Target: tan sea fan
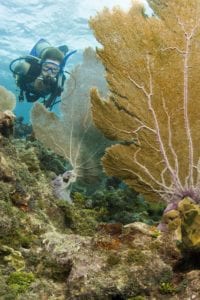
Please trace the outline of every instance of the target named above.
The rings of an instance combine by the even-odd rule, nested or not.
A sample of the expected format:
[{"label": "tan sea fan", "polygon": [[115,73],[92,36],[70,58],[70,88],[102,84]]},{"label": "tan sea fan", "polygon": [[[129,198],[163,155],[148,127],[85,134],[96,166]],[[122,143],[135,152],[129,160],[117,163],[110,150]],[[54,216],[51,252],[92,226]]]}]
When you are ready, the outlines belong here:
[{"label": "tan sea fan", "polygon": [[11,110],[10,111],[14,110],[14,109],[16,105],[16,98],[15,96],[11,91],[7,90],[4,86],[0,86],[0,111],[3,112],[7,110]]},{"label": "tan sea fan", "polygon": [[34,105],[31,115],[31,119],[35,136],[47,147],[54,151],[55,153],[64,157],[69,164],[69,170],[72,175],[70,178],[74,183],[77,179],[92,183],[98,178],[101,172],[100,163],[100,158],[103,154],[105,148],[109,141],[105,139],[102,133],[94,126],[91,114],[90,93],[90,88],[97,85],[104,96],[107,92],[107,88],[104,76],[105,71],[100,61],[96,57],[96,52],[89,48],[85,50],[84,55],[83,63],[75,67],[66,83],[65,89],[62,95],[61,108],[61,116],[56,116],[53,112],[49,112],[43,105],[38,103]]},{"label": "tan sea fan", "polygon": [[117,176],[123,180],[137,191],[143,193],[149,199],[163,199],[168,202],[188,196],[200,203],[200,73],[199,69],[200,63],[200,2],[196,0],[150,0],[149,2],[155,13],[152,17],[145,16],[143,7],[137,4],[132,6],[128,14],[116,8],[112,12],[106,9],[91,20],[90,24],[98,40],[104,46],[97,51],[107,71],[107,79],[111,93],[109,99],[105,100],[100,97],[97,90],[93,89],[91,94],[93,109],[93,116],[95,123],[104,133],[106,137],[121,142],[107,149],[106,154],[103,158],[103,165],[108,175]]}]

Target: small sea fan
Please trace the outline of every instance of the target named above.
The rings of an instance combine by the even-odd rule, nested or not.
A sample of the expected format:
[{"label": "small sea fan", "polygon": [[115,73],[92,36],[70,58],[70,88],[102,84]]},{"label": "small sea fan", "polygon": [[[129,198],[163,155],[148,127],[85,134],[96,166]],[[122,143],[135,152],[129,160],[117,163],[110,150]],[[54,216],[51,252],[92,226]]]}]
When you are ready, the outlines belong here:
[{"label": "small sea fan", "polygon": [[14,94],[10,91],[5,88],[6,87],[0,86],[0,111],[5,112],[3,111],[10,110],[10,111],[14,110],[14,109],[16,105],[16,98]]},{"label": "small sea fan", "polygon": [[[34,132],[36,137],[47,147],[53,150],[55,153],[64,157],[69,164],[69,169],[75,174],[75,178],[79,180],[79,182],[92,185],[97,182],[101,175],[100,159],[104,152],[105,147],[110,143],[103,135],[102,133],[95,128],[91,115],[90,100],[90,88],[94,86],[98,86],[102,95],[107,94],[107,88],[104,76],[104,70],[103,66],[97,58],[95,52],[91,49],[87,49],[84,54],[84,59],[82,64],[76,67],[66,84],[65,89],[62,95],[61,110],[61,117],[56,116],[53,112],[49,112],[42,104],[36,103],[32,110],[31,118]],[[69,187],[69,184],[65,189]]]}]

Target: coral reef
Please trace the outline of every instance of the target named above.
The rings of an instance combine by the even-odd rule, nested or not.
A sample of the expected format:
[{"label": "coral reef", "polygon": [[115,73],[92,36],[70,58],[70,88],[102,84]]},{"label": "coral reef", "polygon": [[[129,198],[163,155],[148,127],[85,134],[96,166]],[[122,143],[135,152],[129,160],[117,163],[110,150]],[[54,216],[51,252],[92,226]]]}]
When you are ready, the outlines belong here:
[{"label": "coral reef", "polygon": [[[126,300],[167,299],[198,299],[200,291],[200,254],[199,227],[200,217],[198,188],[198,142],[197,97],[200,88],[195,84],[198,80],[198,55],[199,45],[197,41],[198,25],[197,21],[199,12],[196,1],[162,1],[151,0],[152,4],[157,15],[151,18],[145,16],[142,9],[135,5],[128,14],[117,9],[110,12],[106,10],[91,22],[104,49],[97,51],[105,64],[110,91],[110,100],[102,100],[94,89],[92,93],[93,111],[95,122],[109,138],[116,139],[122,143],[109,148],[103,162],[108,174],[119,176],[129,185],[153,199],[163,199],[170,203],[165,209],[162,221],[165,230],[161,231],[156,225],[164,207],[158,201],[154,204],[147,204],[141,195],[128,189],[115,178],[109,178],[103,187],[91,195],[80,193],[79,186],[71,192],[72,203],[65,201],[62,192],[63,185],[66,192],[70,175],[80,176],[89,181],[92,188],[97,189],[91,178],[98,174],[93,168],[105,147],[104,138],[93,128],[89,106],[89,88],[96,83],[96,74],[100,67],[99,73],[104,92],[105,82],[103,77],[104,69],[91,51],[86,51],[83,66],[79,66],[73,73],[81,90],[74,90],[72,76],[63,95],[62,109],[63,117],[59,119],[39,104],[35,106],[32,116],[34,130],[45,146],[53,150],[46,150],[33,138],[28,140],[0,137],[0,299],[33,300],[38,299],[61,300],[107,300],[122,299]],[[191,8],[192,18],[188,18],[188,8]],[[103,147],[95,158],[99,144]],[[52,178],[57,189],[52,191]],[[176,10],[177,18],[172,17]],[[91,135],[86,134],[91,130]]]},{"label": "coral reef", "polygon": [[199,84],[200,74],[198,68],[200,60],[200,48],[199,41],[200,27],[199,23],[200,17],[200,12],[197,0],[187,1],[166,0],[161,1],[149,0],[155,12],[153,16],[145,16],[143,7],[135,3],[128,13],[115,9],[111,11],[105,10],[90,20],[90,25],[102,47],[97,51],[106,69],[108,83],[111,94],[107,100],[103,99],[94,88],[91,93],[93,115],[96,126],[103,131],[106,137],[120,142],[108,149],[103,159],[104,168],[108,175],[119,177],[131,187],[145,195],[149,199],[155,200],[160,199],[169,202],[188,196],[200,203],[199,156],[200,141],[199,134],[200,121],[198,116],[199,106]]},{"label": "coral reef", "polygon": [[95,192],[90,196],[88,198],[87,202],[91,201],[90,206],[94,209],[99,212],[99,221],[106,222],[115,222],[119,223],[126,224],[134,222],[139,221],[150,224],[156,224],[160,219],[162,215],[164,208],[163,203],[149,202],[145,201],[143,196],[124,186],[122,187],[105,189],[103,187]]},{"label": "coral reef", "polygon": [[[165,296],[169,299],[181,299],[186,300],[191,294],[197,297],[199,290],[199,270],[195,270],[193,261],[186,269],[185,265],[188,260],[182,260],[181,247],[177,249],[176,240],[171,232],[159,232],[157,227],[139,222],[135,222],[124,226],[120,223],[99,223],[105,215],[109,216],[107,222],[113,218],[110,210],[108,215],[104,208],[105,201],[111,202],[112,206],[115,198],[123,206],[131,196],[128,189],[124,197],[125,189],[114,191],[112,186],[117,186],[109,181],[107,192],[95,193],[93,198],[73,191],[73,205],[63,200],[57,200],[52,193],[50,170],[41,169],[41,163],[38,159],[38,146],[36,142],[2,137],[0,144],[1,161],[0,184],[0,299],[31,299],[71,300],[76,299],[102,299],[106,300],[115,299],[161,299]],[[141,200],[136,203],[138,211],[148,208]],[[123,208],[116,205],[113,216]],[[187,210],[181,212],[186,220]],[[135,210],[132,206],[128,206],[128,210]],[[180,271],[184,266],[184,273]]]},{"label": "coral reef", "polygon": [[17,138],[26,138],[26,137],[31,135],[32,131],[32,127],[31,124],[25,123],[24,124],[24,120],[23,117],[18,117],[15,119],[14,128],[14,137]]}]

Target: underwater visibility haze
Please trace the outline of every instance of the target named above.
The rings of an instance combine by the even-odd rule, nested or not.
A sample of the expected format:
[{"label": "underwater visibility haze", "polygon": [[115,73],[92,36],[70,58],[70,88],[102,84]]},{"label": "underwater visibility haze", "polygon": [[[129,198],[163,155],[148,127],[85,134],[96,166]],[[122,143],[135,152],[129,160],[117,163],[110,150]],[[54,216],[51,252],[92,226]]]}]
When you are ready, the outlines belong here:
[{"label": "underwater visibility haze", "polygon": [[[12,60],[20,56],[27,55],[39,39],[44,38],[53,46],[57,46],[65,44],[72,50],[77,50],[76,55],[72,56],[69,61],[67,67],[68,70],[81,61],[82,54],[85,48],[90,46],[95,48],[97,42],[90,29],[88,23],[89,18],[105,7],[111,8],[114,6],[119,6],[125,10],[129,8],[131,4],[131,0],[110,0],[96,1],[88,0],[84,1],[70,0],[31,0],[27,3],[21,0],[10,0],[6,1],[2,0],[0,3],[0,13],[1,17],[0,24],[0,46],[1,68],[1,84],[18,95],[18,90],[16,87],[12,74],[9,70],[9,65]],[[29,111],[32,104],[28,103],[21,103],[17,105],[15,112],[18,116],[22,114],[26,121],[29,121]]]},{"label": "underwater visibility haze", "polygon": [[[200,96],[200,42],[200,0],[154,0],[142,1],[143,5],[137,1],[121,0],[82,1],[78,0],[30,0],[28,5],[21,0],[1,0],[0,5],[0,57],[1,71],[0,94],[0,299],[11,300],[76,300],[159,300],[163,299],[176,300],[200,299],[200,120],[199,116]],[[45,87],[45,72],[52,74],[47,91],[54,98],[61,92],[61,101],[51,110],[45,102],[28,103],[18,101],[18,92],[9,65],[12,60],[28,54],[40,38],[46,39],[54,48],[44,50],[36,64],[39,68],[33,87]],[[63,55],[56,47],[67,44],[69,51],[75,51],[65,65],[66,79],[63,92],[59,79],[63,79],[62,67]],[[48,57],[49,50],[54,57]]]}]

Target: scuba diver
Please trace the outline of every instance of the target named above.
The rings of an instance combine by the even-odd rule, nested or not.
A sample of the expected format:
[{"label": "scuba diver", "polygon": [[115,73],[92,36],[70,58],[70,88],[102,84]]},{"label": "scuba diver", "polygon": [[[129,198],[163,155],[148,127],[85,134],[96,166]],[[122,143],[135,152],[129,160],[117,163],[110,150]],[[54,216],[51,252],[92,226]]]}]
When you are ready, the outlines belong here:
[{"label": "scuba diver", "polygon": [[29,55],[22,57],[17,58],[10,63],[10,69],[14,75],[16,83],[16,85],[20,88],[19,101],[23,101],[25,97],[28,102],[36,102],[39,98],[43,98],[43,104],[51,110],[54,105],[61,101],[56,100],[61,94],[63,90],[64,83],[66,78],[64,73],[70,73],[64,70],[65,65],[67,60],[77,50],[67,53],[69,48],[65,45],[58,47],[53,47],[44,39],[40,39],[36,44],[31,51]]}]

